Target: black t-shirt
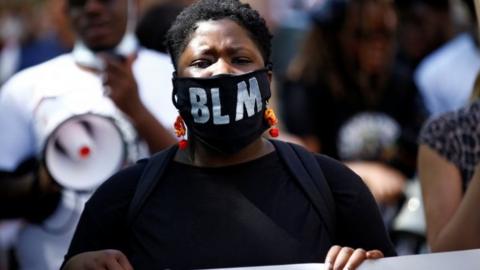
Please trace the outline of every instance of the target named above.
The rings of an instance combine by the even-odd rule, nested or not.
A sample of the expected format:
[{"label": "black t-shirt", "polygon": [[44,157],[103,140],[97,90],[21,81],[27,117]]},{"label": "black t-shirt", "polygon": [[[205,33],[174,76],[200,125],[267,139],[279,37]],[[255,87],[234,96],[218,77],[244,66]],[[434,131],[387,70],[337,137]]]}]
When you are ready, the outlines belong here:
[{"label": "black t-shirt", "polygon": [[125,252],[135,269],[191,269],[316,262],[322,263],[331,244],[345,245],[367,249],[381,249],[388,257],[395,253],[387,235],[374,200],[361,180],[343,165],[324,156],[318,156],[318,160],[326,177],[329,181],[336,204],[336,237],[331,241],[311,203],[278,157],[277,151],[255,160],[237,165],[218,168],[200,168],[172,161],[130,229],[126,228],[126,213],[145,163],[140,163],[117,174],[99,188],[86,206],[66,258],[82,252],[103,249],[119,249]]}]

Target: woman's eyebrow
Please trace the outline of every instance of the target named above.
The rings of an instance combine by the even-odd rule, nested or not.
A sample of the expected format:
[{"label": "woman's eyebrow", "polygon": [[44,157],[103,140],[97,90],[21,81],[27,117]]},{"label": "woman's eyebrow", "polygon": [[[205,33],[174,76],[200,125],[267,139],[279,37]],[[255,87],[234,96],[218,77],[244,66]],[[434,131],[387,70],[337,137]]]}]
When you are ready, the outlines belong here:
[{"label": "woman's eyebrow", "polygon": [[245,46],[232,45],[234,46],[230,46],[225,49],[228,52],[226,53],[233,54],[240,53],[242,52],[251,53],[251,51],[248,47],[247,49]]},{"label": "woman's eyebrow", "polygon": [[[214,55],[214,56],[219,54],[219,50],[217,48],[208,46],[202,46],[196,50],[195,51],[195,55]],[[225,48],[224,51],[228,54],[234,54],[243,52],[250,53],[251,53],[251,50],[243,46],[233,45]]]},{"label": "woman's eyebrow", "polygon": [[201,47],[194,51],[195,53],[195,55],[216,55],[217,53],[215,49],[209,46],[199,46]]}]

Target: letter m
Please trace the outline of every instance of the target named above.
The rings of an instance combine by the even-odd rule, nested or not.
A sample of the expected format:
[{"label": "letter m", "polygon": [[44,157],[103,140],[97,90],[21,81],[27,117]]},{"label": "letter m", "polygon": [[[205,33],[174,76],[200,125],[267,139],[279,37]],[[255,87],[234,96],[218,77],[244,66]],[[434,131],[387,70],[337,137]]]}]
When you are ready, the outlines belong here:
[{"label": "letter m", "polygon": [[262,106],[262,99],[258,83],[255,77],[249,80],[250,90],[249,92],[245,81],[238,83],[237,88],[238,86],[237,103],[236,116],[235,120],[238,121],[244,119],[244,110],[246,110],[248,118],[255,114],[255,104],[257,108],[257,112],[259,112],[263,109]]}]

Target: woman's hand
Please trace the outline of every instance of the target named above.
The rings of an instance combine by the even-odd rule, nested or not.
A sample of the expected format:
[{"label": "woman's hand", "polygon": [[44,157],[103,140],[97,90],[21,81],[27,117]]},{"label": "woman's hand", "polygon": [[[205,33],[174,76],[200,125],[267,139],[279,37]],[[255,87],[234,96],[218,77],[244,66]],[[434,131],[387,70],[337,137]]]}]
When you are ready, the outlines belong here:
[{"label": "woman's hand", "polygon": [[368,259],[378,259],[384,257],[383,253],[379,250],[374,250],[366,251],[360,248],[354,250],[353,248],[347,247],[341,247],[337,245],[331,247],[327,254],[325,261],[325,269],[330,270],[353,270],[357,268],[362,262]]},{"label": "woman's hand", "polygon": [[133,270],[133,268],[129,262],[127,258],[121,251],[115,250],[100,250],[98,251],[86,252],[78,254],[69,259],[65,265],[62,270],[125,270]]}]

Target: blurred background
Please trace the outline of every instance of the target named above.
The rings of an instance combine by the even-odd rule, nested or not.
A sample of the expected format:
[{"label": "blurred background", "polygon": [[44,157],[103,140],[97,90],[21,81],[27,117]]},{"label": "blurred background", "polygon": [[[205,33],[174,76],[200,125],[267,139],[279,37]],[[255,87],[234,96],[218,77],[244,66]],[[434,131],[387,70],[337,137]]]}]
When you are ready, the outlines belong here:
[{"label": "blurred background", "polygon": [[[343,161],[363,178],[377,201],[399,254],[413,254],[430,252],[425,240],[425,225],[420,188],[417,179],[417,138],[422,126],[430,117],[462,107],[468,103],[480,65],[475,15],[473,11],[473,0],[355,0],[345,1],[309,0],[245,0],[262,14],[274,35],[273,45],[274,81],[272,104],[279,113],[284,138],[300,143],[313,151],[327,154]],[[18,71],[43,62],[71,50],[75,39],[65,15],[65,0],[0,0],[0,86]],[[136,33],[143,47],[166,53],[163,43],[164,36],[175,16],[194,0],[139,0],[140,6]],[[0,270],[17,269],[13,248],[17,221],[0,221]],[[459,43],[469,45],[470,55]]]}]

